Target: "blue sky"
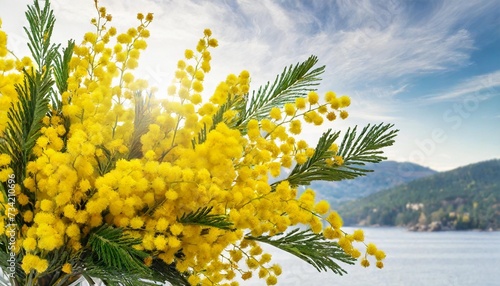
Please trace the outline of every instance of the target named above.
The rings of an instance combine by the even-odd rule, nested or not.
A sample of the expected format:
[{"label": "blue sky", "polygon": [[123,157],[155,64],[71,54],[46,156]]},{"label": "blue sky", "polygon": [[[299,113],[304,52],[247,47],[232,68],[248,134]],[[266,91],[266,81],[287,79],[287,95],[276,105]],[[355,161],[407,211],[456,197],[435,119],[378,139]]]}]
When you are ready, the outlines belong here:
[{"label": "blue sky", "polygon": [[[172,77],[176,61],[182,57],[184,49],[194,47],[204,28],[211,28],[220,45],[213,53],[213,70],[209,76],[206,91],[210,90],[229,73],[237,73],[244,69],[250,70],[254,90],[276,76],[285,66],[305,60],[311,54],[317,55],[326,69],[319,91],[333,90],[339,94],[349,94],[352,99],[349,119],[343,122],[337,121],[324,127],[344,130],[350,126],[384,122],[394,123],[401,132],[394,146],[385,151],[390,160],[410,161],[439,170],[448,170],[463,165],[493,158],[500,158],[500,19],[500,0],[435,1],[431,0],[329,1],[225,1],[101,0],[100,5],[105,6],[114,17],[112,22],[119,30],[134,25],[136,12],[154,12],[155,20],[151,26],[151,36],[148,49],[142,58],[139,74],[164,90]],[[52,0],[57,19],[55,41],[64,42],[70,37],[80,40],[84,32],[92,29],[88,20],[96,15],[92,0],[78,0],[72,1]],[[23,12],[29,0],[14,1],[0,0],[0,16],[9,35],[10,49],[27,52],[22,26],[26,24]],[[325,129],[304,132],[304,137],[312,143]]]}]

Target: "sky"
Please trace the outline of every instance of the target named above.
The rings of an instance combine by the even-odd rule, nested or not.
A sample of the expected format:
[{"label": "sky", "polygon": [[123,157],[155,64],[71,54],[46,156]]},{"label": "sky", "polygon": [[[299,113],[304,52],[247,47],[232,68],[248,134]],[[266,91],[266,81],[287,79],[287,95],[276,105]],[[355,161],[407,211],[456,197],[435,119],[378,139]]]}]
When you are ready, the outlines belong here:
[{"label": "sky", "polygon": [[[270,1],[237,0],[213,1],[189,0],[99,0],[99,6],[105,6],[113,16],[112,25],[123,32],[129,27],[137,25],[136,14],[152,12],[155,18],[150,27],[151,37],[136,74],[160,88],[159,95],[166,94],[166,87],[171,81],[178,60],[182,58],[186,48],[194,49],[205,28],[210,28],[219,42],[219,47],[212,51],[212,71],[206,77],[205,92],[209,92],[230,73],[236,74],[245,69],[251,73],[251,89],[256,89],[281,73],[284,67],[304,61],[311,55],[319,56],[318,66],[326,66],[318,91],[322,93],[330,90],[351,96],[348,119],[323,125],[319,128],[308,128],[303,135],[312,145],[325,129],[345,130],[349,127],[381,123],[393,123],[400,131],[394,146],[384,149],[389,160],[413,162],[440,171],[450,170],[468,164],[500,157],[500,19],[500,0],[404,0]],[[93,0],[51,0],[57,21],[53,41],[64,43],[70,38],[81,41],[85,32],[93,30],[89,20],[97,15]],[[0,0],[0,17],[3,21],[2,28],[9,34],[8,45],[11,50],[27,54],[26,37],[22,29],[27,23],[23,14],[30,0]]]}]

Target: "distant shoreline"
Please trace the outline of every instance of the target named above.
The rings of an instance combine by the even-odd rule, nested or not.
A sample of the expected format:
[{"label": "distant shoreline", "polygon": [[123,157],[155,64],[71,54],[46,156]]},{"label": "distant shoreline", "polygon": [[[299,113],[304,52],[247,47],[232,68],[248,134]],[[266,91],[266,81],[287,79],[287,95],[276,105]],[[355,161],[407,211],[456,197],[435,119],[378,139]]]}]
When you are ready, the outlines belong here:
[{"label": "distant shoreline", "polygon": [[500,232],[500,229],[492,229],[494,228],[486,229],[479,229],[475,228],[471,229],[458,229],[444,228],[437,230],[438,229],[420,228],[417,226],[401,226],[379,225],[364,225],[360,224],[362,225],[346,225],[343,227],[354,228],[375,228],[379,229],[384,228],[399,229],[406,230],[410,232]]}]

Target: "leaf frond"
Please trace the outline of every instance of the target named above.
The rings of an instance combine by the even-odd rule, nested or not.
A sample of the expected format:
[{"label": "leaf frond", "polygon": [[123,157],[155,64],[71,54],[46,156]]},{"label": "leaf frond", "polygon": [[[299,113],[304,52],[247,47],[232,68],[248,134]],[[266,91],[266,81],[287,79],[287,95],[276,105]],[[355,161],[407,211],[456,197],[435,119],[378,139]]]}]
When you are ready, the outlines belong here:
[{"label": "leaf frond", "polygon": [[259,88],[257,92],[253,92],[237,126],[244,131],[246,125],[250,119],[261,119],[267,116],[273,107],[280,107],[287,103],[294,102],[296,98],[306,95],[310,91],[314,91],[320,80],[319,76],[324,72],[324,66],[312,69],[318,61],[317,56],[310,56],[307,60],[301,63],[285,68],[281,74],[277,76],[275,80],[272,84],[269,82],[265,85]]},{"label": "leaf frond", "polygon": [[[397,134],[398,130],[393,129],[393,124],[382,124],[365,126],[359,135],[357,133],[357,128],[349,129],[344,136],[340,145],[340,148],[336,154],[329,150],[330,146],[338,139],[340,132],[333,133],[330,129],[321,136],[315,149],[315,153],[303,164],[297,164],[286,179],[292,186],[299,186],[308,185],[313,181],[338,181],[346,179],[352,179],[373,171],[362,167],[367,163],[377,163],[385,159],[382,148],[392,145]],[[332,158],[335,154],[343,157],[343,164],[339,165],[332,164],[328,164],[327,160]],[[271,184],[274,189],[281,181]]]},{"label": "leaf frond", "polygon": [[132,247],[141,243],[140,239],[133,238],[124,234],[122,228],[116,228],[105,224],[91,232],[87,244],[92,252],[92,259],[95,264],[112,269],[115,269],[124,273],[135,271],[136,272],[146,273],[150,270],[143,264],[143,259],[148,256],[148,254]]},{"label": "leaf frond", "polygon": [[52,78],[51,66],[58,53],[57,50],[58,46],[51,44],[50,40],[55,22],[55,18],[51,9],[49,1],[46,1],[43,9],[39,6],[39,1],[35,0],[33,5],[28,6],[26,14],[29,25],[29,29],[24,27],[29,40],[28,46],[38,67],[28,70],[23,70],[24,76],[22,83],[15,85],[15,89],[18,95],[19,100],[16,104],[11,106],[7,114],[9,121],[5,130],[4,135],[0,143],[0,152],[9,154],[17,164],[13,164],[15,168],[14,172],[22,178],[24,177],[23,171],[26,164],[30,159],[34,145],[41,134],[39,130],[43,127],[42,118],[48,114],[50,97],[52,92],[52,86],[54,82]]},{"label": "leaf frond", "polygon": [[187,279],[187,274],[179,272],[176,268],[174,264],[166,264],[163,260],[159,259],[154,259],[152,263],[151,268],[153,272],[153,279],[159,281],[168,281],[171,285],[186,286],[191,286]]},{"label": "leaf frond", "polygon": [[320,180],[331,180],[335,170],[325,163],[327,159],[332,157],[333,153],[328,150],[338,137],[341,132],[333,132],[330,128],[327,132],[323,133],[319,140],[315,149],[315,152],[304,164],[296,165],[286,180],[288,180],[292,186],[309,185],[311,181]]},{"label": "leaf frond", "polygon": [[152,122],[151,113],[151,104],[152,94],[148,94],[145,98],[139,90],[134,94],[135,104],[134,131],[133,132],[129,151],[128,159],[140,158],[142,155],[142,149],[141,136],[147,133],[149,124]]},{"label": "leaf frond", "polygon": [[363,128],[361,132],[357,136],[357,128],[349,129],[341,142],[338,154],[344,158],[344,165],[347,166],[356,165],[361,166],[367,163],[378,163],[387,158],[381,155],[383,154],[382,148],[390,146],[394,144],[395,140],[394,140],[399,130],[393,129],[394,125],[392,124],[387,124],[381,123],[377,125],[368,125]]},{"label": "leaf frond", "polygon": [[43,126],[42,120],[49,111],[49,96],[51,87],[53,82],[49,77],[45,77],[38,73],[24,71],[24,80],[22,84],[17,84],[15,87],[19,100],[14,108],[12,105],[7,114],[9,121],[5,130],[2,142],[0,144],[0,152],[9,154],[17,164],[13,164],[16,168],[15,173],[19,175],[30,158],[36,141],[41,135],[40,131]]},{"label": "leaf frond", "polygon": [[212,227],[229,230],[232,228],[233,224],[228,219],[226,215],[210,214],[213,208],[214,207],[204,207],[192,212],[183,214],[182,217],[177,219],[179,223],[185,224],[198,225]]},{"label": "leaf frond", "polygon": [[354,264],[355,259],[345,253],[341,247],[336,242],[330,241],[325,239],[322,234],[316,234],[309,229],[307,230],[301,230],[297,228],[285,234],[278,238],[267,236],[261,236],[257,237],[249,236],[245,239],[253,240],[268,244],[287,252],[312,265],[317,271],[330,271],[340,275],[347,273],[337,262],[349,264]]},{"label": "leaf frond", "polygon": [[33,5],[28,6],[27,10],[25,13],[27,21],[28,19],[29,28],[23,27],[29,40],[28,47],[38,68],[49,67],[57,56],[57,52],[58,46],[50,43],[50,40],[56,20],[53,11],[50,7],[50,1],[45,1],[45,6],[41,8],[38,0],[35,0]]},{"label": "leaf frond", "polygon": [[[208,132],[216,128],[219,123],[224,122],[226,123],[228,127],[233,128],[238,126],[238,122],[245,110],[247,94],[241,97],[237,96],[230,97],[232,96],[228,95],[227,101],[219,107],[216,113],[212,117],[212,122],[209,128],[205,124],[196,137],[192,139],[193,148],[198,144],[202,144],[207,138]],[[236,118],[226,119],[225,117],[225,113],[228,111],[236,111],[237,113]]]},{"label": "leaf frond", "polygon": [[69,40],[65,49],[64,47],[62,54],[57,51],[57,52],[54,58],[53,71],[56,86],[58,91],[52,90],[52,96],[51,100],[52,105],[58,112],[62,112],[62,104],[61,96],[67,89],[68,85],[67,81],[69,77],[69,63],[72,56],[75,43],[73,40]]}]

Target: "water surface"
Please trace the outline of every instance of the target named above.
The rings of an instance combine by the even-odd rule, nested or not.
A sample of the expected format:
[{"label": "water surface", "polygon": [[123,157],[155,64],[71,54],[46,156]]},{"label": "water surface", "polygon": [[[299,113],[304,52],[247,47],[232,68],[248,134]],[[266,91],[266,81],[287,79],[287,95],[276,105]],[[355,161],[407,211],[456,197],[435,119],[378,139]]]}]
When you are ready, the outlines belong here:
[{"label": "water surface", "polygon": [[[500,232],[480,232],[476,231],[462,232],[410,232],[400,228],[364,228],[366,237],[368,242],[374,242],[387,253],[384,269],[380,270],[372,266],[366,269],[358,265],[344,267],[349,273],[341,277],[330,273],[319,273],[310,265],[290,255],[271,248],[265,248],[273,254],[273,260],[281,264],[284,272],[280,277],[278,285],[291,285],[324,286],[329,285],[352,286],[373,286],[377,285],[398,286],[464,286],[468,285],[481,286],[500,286]],[[241,285],[265,285],[264,281],[255,280]],[[353,229],[346,229],[349,233]]]}]

